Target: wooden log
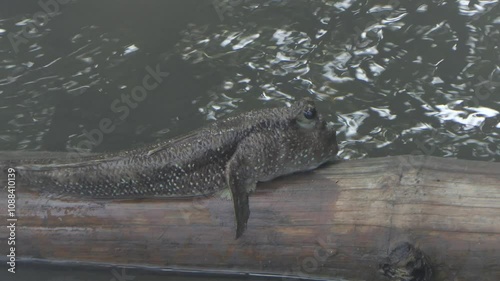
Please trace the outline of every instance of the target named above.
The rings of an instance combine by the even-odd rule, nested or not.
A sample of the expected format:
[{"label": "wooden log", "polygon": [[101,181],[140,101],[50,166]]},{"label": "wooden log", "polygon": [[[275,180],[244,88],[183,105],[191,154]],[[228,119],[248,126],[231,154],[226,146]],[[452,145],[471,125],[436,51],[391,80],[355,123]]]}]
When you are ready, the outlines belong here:
[{"label": "wooden log", "polygon": [[[416,156],[399,156],[339,162],[323,167],[311,172],[296,174],[258,185],[257,192],[250,197],[251,213],[248,228],[242,237],[236,241],[232,202],[215,197],[209,197],[195,200],[123,200],[119,201],[85,200],[70,198],[52,198],[28,191],[21,185],[16,185],[16,255],[25,259],[59,260],[173,268],[227,270],[332,278],[337,277],[359,280],[388,280],[380,274],[380,265],[395,246],[405,241],[421,250],[427,257],[436,280],[500,280],[500,163],[484,162]],[[8,229],[2,227],[0,231],[0,248],[2,253],[8,252]],[[6,222],[7,191],[2,189],[0,220]]]}]

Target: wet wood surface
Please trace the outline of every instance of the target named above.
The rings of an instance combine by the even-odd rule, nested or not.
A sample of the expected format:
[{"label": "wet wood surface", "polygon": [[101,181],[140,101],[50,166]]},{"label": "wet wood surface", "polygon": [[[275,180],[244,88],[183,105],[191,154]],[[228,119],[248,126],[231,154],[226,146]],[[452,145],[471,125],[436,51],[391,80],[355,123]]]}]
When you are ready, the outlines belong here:
[{"label": "wet wood surface", "polygon": [[[232,202],[214,196],[192,200],[178,200],[154,199],[109,201],[72,198],[52,198],[28,191],[21,185],[16,185],[16,254],[18,258],[66,261],[73,261],[175,268],[223,270],[280,274],[328,278],[340,277],[355,280],[387,280],[379,272],[379,265],[395,245],[401,242],[408,242],[419,248],[430,258],[436,280],[487,280],[500,280],[500,163],[483,162],[416,156],[391,157],[346,161],[325,166],[314,171],[284,177],[258,185],[257,192],[250,197],[251,214],[247,230],[241,238],[236,241]],[[1,206],[0,221],[7,222],[7,192],[3,188],[0,193]],[[3,226],[0,230],[0,249],[3,254],[8,252],[8,229]]]}]

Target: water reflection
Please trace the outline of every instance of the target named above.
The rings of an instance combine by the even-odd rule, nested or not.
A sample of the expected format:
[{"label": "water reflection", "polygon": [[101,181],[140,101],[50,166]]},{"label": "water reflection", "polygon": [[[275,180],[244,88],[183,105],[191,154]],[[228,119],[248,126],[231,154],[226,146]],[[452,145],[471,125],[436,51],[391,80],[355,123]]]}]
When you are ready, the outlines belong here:
[{"label": "water reflection", "polygon": [[[500,152],[496,146],[498,142],[498,97],[493,94],[498,91],[499,55],[498,48],[491,46],[489,41],[498,42],[499,34],[493,20],[500,15],[496,3],[491,1],[469,2],[403,1],[397,6],[383,5],[371,0],[365,5],[358,1],[331,2],[325,1],[304,5],[294,3],[295,7],[307,13],[326,16],[312,22],[303,15],[290,22],[290,18],[274,17],[270,24],[259,24],[259,16],[273,9],[273,1],[254,6],[254,13],[248,16],[237,12],[250,6],[233,7],[237,16],[228,15],[222,25],[223,32],[194,32],[198,38],[206,38],[206,44],[186,55],[185,60],[195,64],[211,64],[216,69],[229,65],[235,73],[224,73],[228,80],[244,81],[245,87],[214,89],[232,98],[260,97],[265,100],[287,101],[291,96],[312,95],[331,103],[332,115],[337,114],[343,147],[341,158],[355,158],[393,154],[410,153],[418,149],[422,153],[444,156],[488,160],[499,160]],[[241,51],[231,53],[231,59],[217,61],[225,52],[224,48]],[[197,52],[210,55],[197,57],[195,62],[190,56]],[[181,53],[184,45],[193,46],[188,39],[179,44]],[[424,149],[418,143],[433,146],[433,150]],[[235,48],[241,41],[245,41],[245,48]]]},{"label": "water reflection", "polygon": [[[320,106],[336,122],[342,147],[340,157],[346,159],[406,154],[417,151],[431,155],[484,160],[499,160],[500,107],[498,94],[500,50],[500,7],[496,1],[400,1],[390,5],[382,1],[322,1],[218,1],[203,3],[175,1],[168,3],[158,1],[141,8],[126,3],[118,12],[109,3],[73,1],[49,16],[46,23],[36,25],[33,16],[39,8],[35,5],[2,16],[0,23],[0,119],[0,149],[71,150],[87,138],[85,133],[94,129],[102,118],[111,118],[117,129],[107,135],[94,151],[114,150],[173,136],[227,115],[271,104],[284,104],[303,96],[312,96],[321,101]],[[163,83],[123,121],[111,108],[112,101],[127,95],[142,82],[145,67],[157,65],[171,73],[171,79]],[[12,47],[8,34],[22,34],[24,29],[29,36],[27,43],[19,44],[17,53]],[[91,18],[81,18],[82,11],[94,11]],[[111,11],[118,16],[109,17]]]}]

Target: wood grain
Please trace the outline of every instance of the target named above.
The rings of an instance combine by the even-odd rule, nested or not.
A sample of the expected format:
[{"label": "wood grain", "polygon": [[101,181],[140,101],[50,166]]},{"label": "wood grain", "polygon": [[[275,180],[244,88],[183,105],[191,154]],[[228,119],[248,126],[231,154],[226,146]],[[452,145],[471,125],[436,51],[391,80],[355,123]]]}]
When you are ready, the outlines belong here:
[{"label": "wood grain", "polygon": [[[21,185],[17,185],[17,257],[29,258],[177,268],[216,269],[332,278],[337,277],[359,280],[386,280],[378,271],[378,266],[396,244],[406,241],[421,249],[431,261],[436,280],[500,280],[500,163],[483,162],[416,156],[400,156],[338,162],[311,172],[296,174],[258,185],[257,192],[250,197],[251,212],[248,228],[240,239],[234,240],[235,230],[232,202],[210,197],[193,200],[123,200],[119,201],[85,200],[74,198],[53,198],[29,192]],[[3,189],[0,194],[1,207],[0,220],[6,221],[7,192]],[[8,230],[2,226],[0,233],[0,247],[2,254],[7,252]]]}]

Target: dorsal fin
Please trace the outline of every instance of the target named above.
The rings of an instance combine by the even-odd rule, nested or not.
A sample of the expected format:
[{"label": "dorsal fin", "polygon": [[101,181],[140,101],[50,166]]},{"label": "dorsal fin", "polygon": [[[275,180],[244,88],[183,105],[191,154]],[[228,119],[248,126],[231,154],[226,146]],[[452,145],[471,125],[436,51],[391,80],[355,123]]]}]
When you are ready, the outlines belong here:
[{"label": "dorsal fin", "polygon": [[150,156],[156,153],[165,149],[167,149],[173,145],[190,139],[194,137],[199,136],[200,130],[197,131],[193,131],[187,134],[177,138],[168,141],[163,143],[158,144],[158,145],[153,147],[146,152],[146,156]]},{"label": "dorsal fin", "polygon": [[124,158],[121,156],[117,156],[115,157],[103,159],[95,159],[78,162],[70,163],[59,164],[55,163],[45,164],[32,164],[16,166],[16,169],[30,171],[28,170],[35,171],[44,171],[61,168],[71,168],[78,167],[91,166],[106,162],[119,160]]}]

